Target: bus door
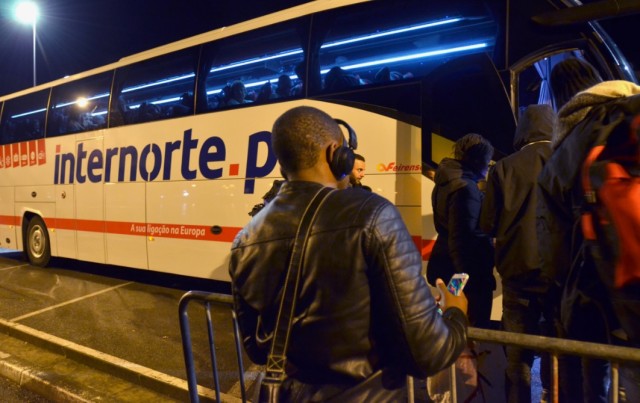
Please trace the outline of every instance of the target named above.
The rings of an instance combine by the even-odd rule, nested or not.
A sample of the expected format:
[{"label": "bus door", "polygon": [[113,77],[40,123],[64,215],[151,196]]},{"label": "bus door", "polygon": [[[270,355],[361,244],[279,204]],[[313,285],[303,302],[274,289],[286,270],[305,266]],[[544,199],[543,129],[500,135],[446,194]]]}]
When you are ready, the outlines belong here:
[{"label": "bus door", "polygon": [[588,42],[583,40],[578,40],[541,49],[522,58],[510,68],[512,107],[517,118],[528,105],[535,104],[552,104],[549,83],[549,76],[554,66],[561,61],[570,58],[578,58],[587,61],[597,69],[604,80],[621,79],[615,69],[611,69],[604,56],[596,47],[590,46]]},{"label": "bus door", "polygon": [[53,255],[62,257],[75,259],[77,257],[76,240],[76,227],[74,218],[75,200],[75,184],[60,184],[56,185],[55,194],[55,217],[56,217],[54,229],[50,236]]}]

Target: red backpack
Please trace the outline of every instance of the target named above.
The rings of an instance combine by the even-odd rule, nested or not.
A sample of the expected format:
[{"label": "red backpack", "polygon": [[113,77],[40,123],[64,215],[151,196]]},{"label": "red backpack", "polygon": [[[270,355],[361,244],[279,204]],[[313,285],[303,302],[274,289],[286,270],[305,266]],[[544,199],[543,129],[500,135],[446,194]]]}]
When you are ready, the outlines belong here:
[{"label": "red backpack", "polygon": [[581,174],[585,200],[581,221],[583,235],[589,246],[597,266],[612,275],[612,286],[618,289],[628,285],[640,283],[640,109],[633,106],[640,102],[614,102],[607,106],[607,123],[602,125],[597,145],[591,149],[583,163]]}]

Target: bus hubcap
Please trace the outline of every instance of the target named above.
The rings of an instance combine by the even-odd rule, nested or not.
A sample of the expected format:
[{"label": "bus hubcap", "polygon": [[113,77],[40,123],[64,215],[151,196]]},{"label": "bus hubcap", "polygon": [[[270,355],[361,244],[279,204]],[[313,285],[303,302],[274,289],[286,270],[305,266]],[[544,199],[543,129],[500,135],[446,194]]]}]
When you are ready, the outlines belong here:
[{"label": "bus hubcap", "polygon": [[34,257],[41,257],[43,252],[44,246],[44,242],[43,238],[42,229],[37,227],[32,231],[31,240],[31,250]]}]

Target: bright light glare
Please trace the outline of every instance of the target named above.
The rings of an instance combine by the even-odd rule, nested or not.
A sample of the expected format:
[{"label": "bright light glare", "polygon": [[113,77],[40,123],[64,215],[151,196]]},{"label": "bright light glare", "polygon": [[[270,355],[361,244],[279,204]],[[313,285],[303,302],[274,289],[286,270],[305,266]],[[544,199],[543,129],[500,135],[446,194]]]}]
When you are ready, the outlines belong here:
[{"label": "bright light glare", "polygon": [[23,23],[28,24],[34,24],[39,16],[39,11],[38,7],[35,2],[29,1],[25,1],[17,4],[15,11],[15,15],[17,20]]},{"label": "bright light glare", "polygon": [[76,102],[77,106],[81,108],[85,108],[88,104],[88,100],[86,98],[82,97],[79,97]]}]

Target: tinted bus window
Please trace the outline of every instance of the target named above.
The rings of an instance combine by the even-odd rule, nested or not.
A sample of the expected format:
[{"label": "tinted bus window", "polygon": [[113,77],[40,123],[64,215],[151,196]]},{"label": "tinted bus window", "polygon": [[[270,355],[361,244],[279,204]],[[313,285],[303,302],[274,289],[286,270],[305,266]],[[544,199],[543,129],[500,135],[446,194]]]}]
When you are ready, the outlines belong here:
[{"label": "tinted bus window", "polygon": [[99,75],[86,78],[53,88],[52,92],[49,115],[47,121],[47,137],[98,129],[105,128],[107,124],[107,115],[112,73],[104,73]]},{"label": "tinted bus window", "polygon": [[26,95],[6,101],[3,109],[2,120],[0,123],[1,128],[0,139],[0,144],[5,144],[36,139],[44,137],[44,128],[46,107],[48,101],[49,89]]},{"label": "tinted bus window", "polygon": [[111,108],[110,126],[118,126],[124,124],[139,123],[189,115],[193,114],[195,73],[198,57],[197,47],[186,50],[162,56],[121,68],[116,71],[114,86],[114,97]]},{"label": "tinted bus window", "polygon": [[370,4],[354,7],[347,12],[336,10],[324,16],[326,25],[318,32],[324,39],[319,51],[319,64],[322,81],[319,87],[326,91],[338,91],[358,86],[424,76],[437,67],[452,59],[473,53],[492,52],[496,43],[497,24],[482,6],[472,2],[468,4],[456,2],[456,7],[438,3],[419,1],[379,2],[374,6]]},{"label": "tinted bus window", "polygon": [[201,69],[203,83],[198,86],[202,101],[198,103],[198,112],[201,112],[251,103],[262,103],[279,99],[285,99],[300,95],[300,81],[296,73],[296,67],[302,64],[304,57],[300,32],[306,19],[302,19],[268,27],[209,44],[205,47]]}]

